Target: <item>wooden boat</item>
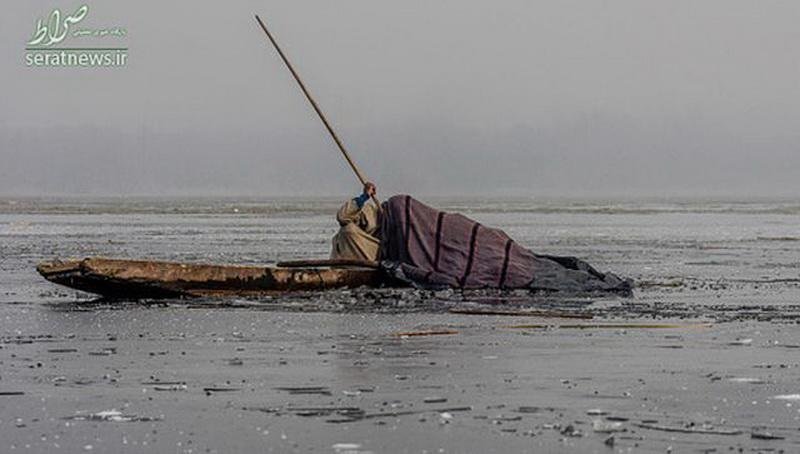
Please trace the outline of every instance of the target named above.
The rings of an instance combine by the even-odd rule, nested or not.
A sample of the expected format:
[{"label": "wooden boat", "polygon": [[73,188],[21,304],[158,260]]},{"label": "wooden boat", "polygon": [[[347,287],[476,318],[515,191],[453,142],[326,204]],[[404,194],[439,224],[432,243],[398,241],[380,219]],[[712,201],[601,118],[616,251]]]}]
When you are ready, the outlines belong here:
[{"label": "wooden boat", "polygon": [[[52,261],[39,264],[36,269],[45,279],[60,285],[110,298],[127,299],[217,296],[240,295],[260,295],[281,294],[289,292],[316,291],[340,288],[353,288],[361,286],[378,286],[384,283],[383,273],[375,266],[368,266],[358,263],[319,261],[296,262],[293,266],[246,266],[181,263],[158,261],[117,259],[91,257],[80,260]],[[296,263],[308,265],[304,267],[296,267]]]}]

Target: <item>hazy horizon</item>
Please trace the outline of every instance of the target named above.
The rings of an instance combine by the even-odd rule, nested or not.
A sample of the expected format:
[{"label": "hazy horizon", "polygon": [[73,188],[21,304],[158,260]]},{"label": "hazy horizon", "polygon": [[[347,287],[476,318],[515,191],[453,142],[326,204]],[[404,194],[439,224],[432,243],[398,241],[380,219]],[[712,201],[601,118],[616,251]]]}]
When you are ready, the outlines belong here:
[{"label": "hazy horizon", "polygon": [[[358,192],[358,183],[252,17],[258,12],[274,33],[367,176],[378,184],[381,194],[511,197],[790,197],[800,195],[800,80],[798,72],[800,57],[800,4],[771,1],[720,0],[659,2],[582,0],[557,2],[510,0],[501,4],[475,1],[376,3],[365,0],[284,2],[246,1],[220,7],[213,2],[107,2],[13,1],[0,16],[0,162],[0,195],[179,196],[327,196]],[[22,55],[36,23],[55,7],[69,13],[84,3],[90,7],[84,26],[127,28],[128,65],[120,68],[26,68]]]}]

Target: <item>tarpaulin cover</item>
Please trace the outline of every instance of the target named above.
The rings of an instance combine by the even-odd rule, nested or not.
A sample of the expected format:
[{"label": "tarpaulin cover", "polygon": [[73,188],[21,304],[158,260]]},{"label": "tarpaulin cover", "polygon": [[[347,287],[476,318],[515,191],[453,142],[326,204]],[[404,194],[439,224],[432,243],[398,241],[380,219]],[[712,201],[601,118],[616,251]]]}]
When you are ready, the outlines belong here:
[{"label": "tarpaulin cover", "polygon": [[538,255],[518,244],[501,230],[487,227],[460,214],[443,212],[432,208],[407,195],[397,195],[382,203],[381,218],[381,260],[395,276],[422,287],[489,288],[525,288],[533,290],[574,292],[611,292],[630,295],[632,284],[630,280],[623,280],[611,273],[601,273],[577,258]]}]

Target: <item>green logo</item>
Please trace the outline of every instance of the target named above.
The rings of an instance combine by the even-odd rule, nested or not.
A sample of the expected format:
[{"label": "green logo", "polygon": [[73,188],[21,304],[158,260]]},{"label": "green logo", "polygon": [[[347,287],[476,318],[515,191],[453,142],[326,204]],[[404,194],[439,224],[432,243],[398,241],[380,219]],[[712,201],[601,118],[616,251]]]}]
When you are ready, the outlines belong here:
[{"label": "green logo", "polygon": [[87,5],[82,5],[71,15],[63,17],[59,9],[54,9],[51,13],[47,21],[43,23],[42,19],[37,20],[36,30],[31,40],[26,43],[30,46],[35,46],[39,45],[44,47],[59,43],[65,39],[71,25],[76,24],[85,18],[89,9]]},{"label": "green logo", "polygon": [[[89,13],[89,6],[84,4],[79,7],[71,14],[65,14],[59,9],[53,9],[45,19],[38,18],[33,35],[26,43],[25,64],[30,67],[114,67],[125,66],[127,62],[127,47],[108,47],[104,42],[102,46],[96,42],[105,37],[124,38],[127,34],[127,30],[121,27],[105,28],[78,28],[77,24],[82,23]],[[94,45],[78,47],[68,47],[59,45],[77,38],[91,38]]]}]

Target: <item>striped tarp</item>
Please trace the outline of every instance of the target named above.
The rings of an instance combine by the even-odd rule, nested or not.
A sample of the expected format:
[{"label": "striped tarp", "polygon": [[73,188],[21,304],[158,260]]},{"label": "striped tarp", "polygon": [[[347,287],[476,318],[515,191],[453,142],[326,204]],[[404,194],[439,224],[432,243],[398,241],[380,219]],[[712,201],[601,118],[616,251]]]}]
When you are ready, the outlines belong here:
[{"label": "striped tarp", "polygon": [[443,212],[432,208],[407,195],[397,195],[383,203],[381,213],[381,259],[401,277],[421,286],[472,288],[524,288],[557,291],[584,292],[606,291],[628,294],[631,290],[631,283],[610,273],[600,273],[584,262],[572,257],[558,257],[537,255],[517,243],[501,230],[485,226],[460,214]]}]

